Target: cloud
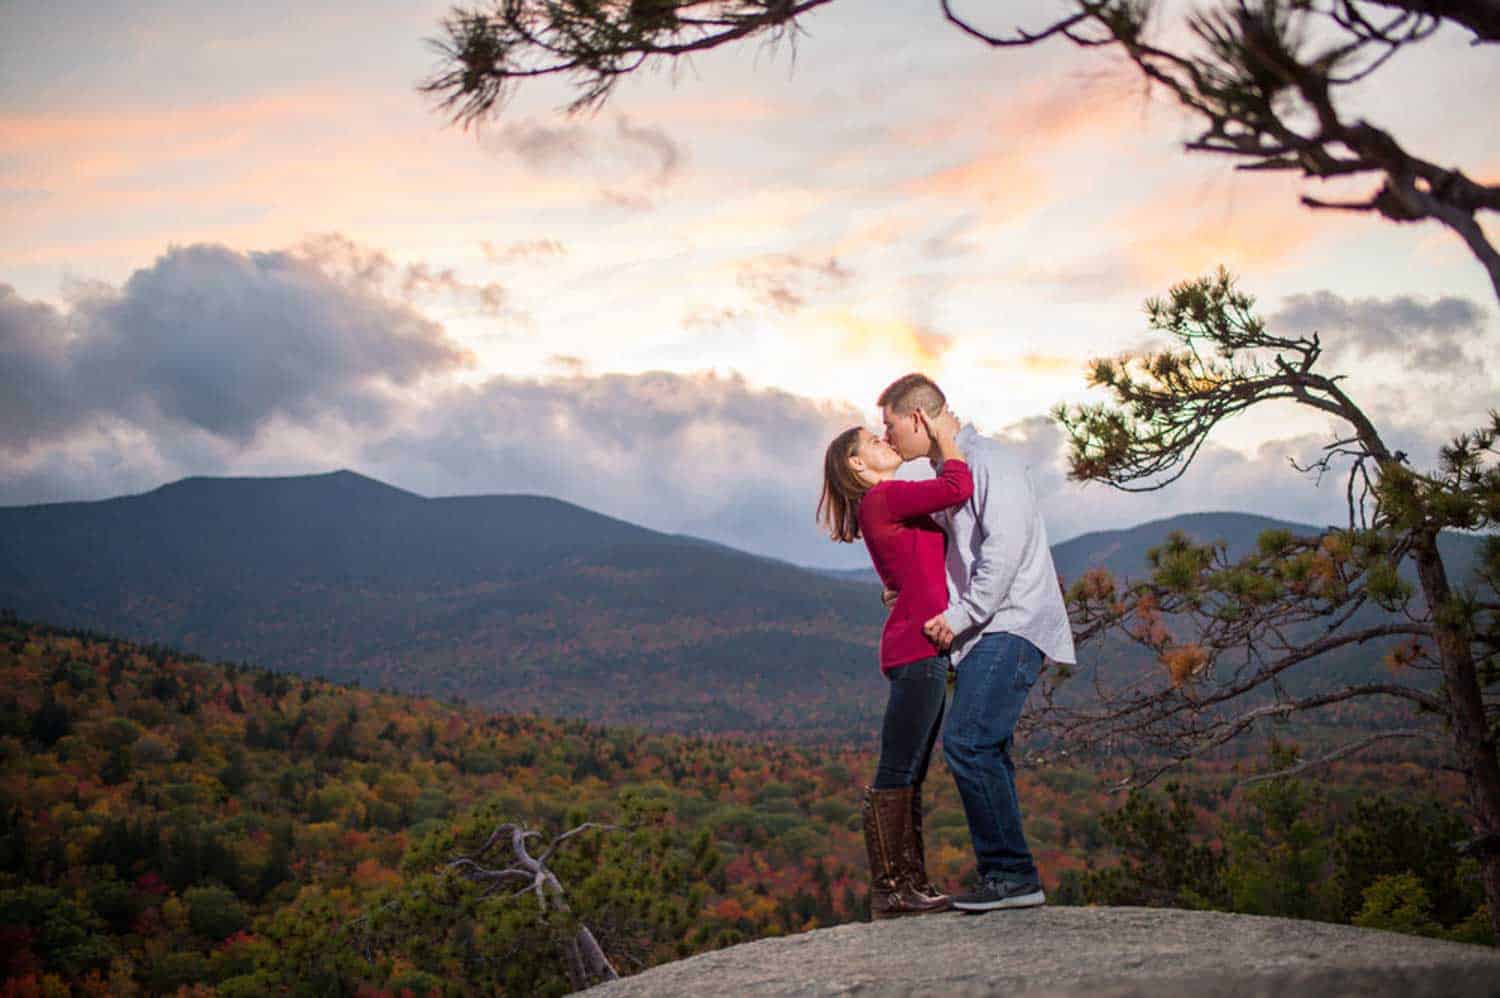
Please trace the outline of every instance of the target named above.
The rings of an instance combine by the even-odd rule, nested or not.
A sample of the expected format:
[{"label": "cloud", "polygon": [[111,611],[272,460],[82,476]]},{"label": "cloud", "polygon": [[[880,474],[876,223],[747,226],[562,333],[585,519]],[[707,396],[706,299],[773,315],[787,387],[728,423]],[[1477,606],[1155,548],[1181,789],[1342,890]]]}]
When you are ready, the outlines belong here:
[{"label": "cloud", "polygon": [[508,123],[497,132],[485,132],[480,135],[480,144],[494,152],[514,154],[529,169],[536,172],[571,168],[587,159],[592,139],[587,130],[580,125],[549,126],[528,120]]},{"label": "cloud", "polygon": [[48,304],[23,300],[10,285],[0,285],[0,447],[14,447],[27,441],[49,439],[78,422],[89,409],[87,397],[74,391],[70,382],[69,331],[65,315]]},{"label": "cloud", "polygon": [[638,375],[575,376],[538,380],[496,377],[476,386],[456,387],[405,417],[390,433],[370,438],[357,456],[362,470],[426,494],[522,492],[550,495],[657,529],[688,533],[752,551],[801,562],[851,556],[834,550],[813,523],[824,448],[839,431],[863,420],[851,407],[821,403],[780,391],[755,388],[738,376],[652,372]]},{"label": "cloud", "polygon": [[980,221],[979,216],[973,212],[964,212],[945,225],[936,233],[923,239],[919,245],[924,255],[934,259],[949,259],[972,255],[980,249],[980,245],[968,236],[976,230]]},{"label": "cloud", "polygon": [[911,197],[944,199],[982,206],[986,221],[993,222],[1009,220],[1035,208],[1050,198],[1051,190],[1046,176],[1023,149],[1007,146],[965,162],[935,171],[904,185],[902,193]]},{"label": "cloud", "polygon": [[954,338],[925,323],[883,314],[869,314],[838,306],[811,310],[805,314],[802,326],[815,332],[827,348],[830,362],[847,366],[861,359],[875,359],[883,369],[894,368],[933,370],[938,367],[942,359],[954,346]]},{"label": "cloud", "polygon": [[1032,152],[1096,135],[1112,136],[1138,126],[1151,108],[1129,75],[1087,73],[1070,72],[1064,85],[1055,77],[1023,87],[1007,86],[965,95],[966,100],[952,104],[953,113],[946,116],[926,117],[898,130],[897,137],[907,143],[924,146],[951,142],[972,137],[974,120],[986,122],[985,132],[993,137],[992,151],[1024,143]]},{"label": "cloud", "polygon": [[62,179],[70,186],[154,174],[158,168],[249,148],[251,138],[290,120],[343,121],[357,102],[347,95],[299,93],[229,100],[207,99],[184,106],[180,100],[161,108],[48,111],[44,113],[0,114],[0,133],[6,136],[7,151],[18,158],[23,176]]},{"label": "cloud", "polygon": [[384,252],[360,246],[346,237],[335,233],[309,237],[293,252],[313,263],[331,277],[359,287],[371,294],[399,299],[412,304],[444,304],[472,310],[488,316],[525,320],[524,314],[510,307],[510,294],[499,282],[474,283],[461,280],[453,268],[435,268],[421,260],[399,266]]},{"label": "cloud", "polygon": [[1315,476],[1297,472],[1290,463],[1294,459],[1304,464],[1318,455],[1329,440],[1310,435],[1268,441],[1249,454],[1211,442],[1204,446],[1184,476],[1158,492],[1126,493],[1098,483],[1081,484],[1066,479],[1066,444],[1061,431],[1048,417],[1033,417],[1005,429],[1000,435],[1023,456],[1040,500],[1052,544],[1088,532],[1121,528],[1185,513],[1209,511],[1240,511],[1302,523],[1337,524],[1348,520],[1343,477],[1331,473],[1318,482]]},{"label": "cloud", "polygon": [[[0,503],[71,500],[137,492],[192,474],[303,474],[349,466],[425,495],[521,493],[550,495],[659,530],[690,534],[774,557],[860,566],[864,550],[830,542],[813,523],[824,448],[839,430],[863,421],[854,409],[751,386],[743,378],[706,374],[587,375],[571,357],[555,356],[562,377],[536,379],[495,377],[477,384],[448,383],[425,395],[386,399],[385,419],[353,423],[342,419],[338,401],[302,414],[294,404],[267,405],[254,422],[258,435],[217,433],[220,420],[110,420],[44,441],[31,434],[29,452],[0,461]],[[244,397],[260,380],[257,358],[226,357],[222,372],[198,374],[222,392]],[[4,290],[0,315],[38,310]],[[31,349],[32,372],[67,366]],[[54,311],[39,314],[55,330],[64,320]],[[336,381],[326,377],[326,392],[337,393]]]},{"label": "cloud", "polygon": [[407,266],[403,272],[401,286],[403,296],[409,299],[424,296],[437,296],[448,295],[461,300],[468,296],[472,296],[481,313],[493,316],[503,315],[508,298],[506,290],[499,283],[472,284],[461,281],[452,267],[436,270],[427,264],[418,262]]},{"label": "cloud", "polygon": [[667,184],[676,174],[684,158],[683,150],[665,131],[657,127],[632,125],[627,117],[623,115],[616,120],[616,135],[623,142],[644,151],[657,159],[657,168],[653,183],[659,186]]},{"label": "cloud", "polygon": [[497,131],[481,133],[480,144],[493,153],[515,157],[531,173],[570,176],[595,184],[606,203],[636,211],[651,209],[654,205],[646,192],[666,187],[676,178],[687,158],[684,148],[659,126],[633,124],[627,116],[616,117],[613,129],[603,130],[591,122],[556,126],[529,120],[507,123]]},{"label": "cloud", "polygon": [[[64,306],[32,301],[0,285],[0,503],[92,498],[143,490],[190,474],[300,474],[348,466],[426,495],[525,492],[552,495],[632,521],[802,563],[863,565],[863,549],[826,542],[813,522],[823,449],[834,434],[871,413],[753,385],[741,377],[701,373],[591,374],[581,358],[559,352],[548,359],[553,377],[460,379],[468,358],[420,308],[420,302],[470,293],[471,286],[443,270],[397,262],[341,237],[322,237],[292,251],[244,254],[217,245],[174,248],[119,286],[77,285]],[[1188,511],[1238,508],[1303,522],[1341,522],[1344,483],[1334,474],[1318,485],[1289,466],[1316,457],[1327,440],[1315,433],[1273,440],[1248,453],[1210,443],[1184,478],[1161,492],[1135,496],[1066,481],[1061,433],[1046,419],[1031,419],[1001,433],[1031,462],[1053,540]],[[845,360],[898,370],[939,367],[954,341],[933,325],[868,316],[831,304],[803,307],[792,324],[818,333]],[[1375,314],[1393,330],[1372,343],[1394,350],[1402,333],[1441,340],[1474,318],[1479,306],[1391,300],[1361,303],[1307,295],[1290,321],[1323,322],[1326,315]],[[1372,411],[1390,440],[1424,466],[1450,428],[1417,401],[1392,392]],[[795,295],[825,294],[849,276],[833,258],[765,257],[760,273],[779,276]],[[1043,347],[1007,361],[1039,376],[1075,366],[1074,359]]]},{"label": "cloud", "polygon": [[689,309],[681,320],[681,326],[691,331],[702,331],[713,330],[746,317],[749,313],[744,310],[720,306],[696,306]]},{"label": "cloud", "polygon": [[749,293],[757,304],[785,313],[803,308],[813,296],[843,288],[851,281],[853,274],[834,257],[816,260],[790,253],[769,255],[745,262],[740,266],[737,278],[739,285]]},{"label": "cloud", "polygon": [[1086,367],[1085,361],[1076,355],[1059,355],[1036,352],[1029,352],[1017,357],[999,358],[981,361],[981,365],[988,368],[1007,370],[1018,370],[1027,374],[1041,376],[1066,376],[1077,378]]},{"label": "cloud", "polygon": [[612,188],[600,188],[599,198],[605,205],[631,212],[645,212],[653,210],[656,204],[651,198],[643,194]]},{"label": "cloud", "polygon": [[488,241],[480,241],[481,249],[488,260],[493,263],[528,262],[567,255],[567,248],[558,240],[548,238],[513,242],[502,247]]},{"label": "cloud", "polygon": [[1267,323],[1273,332],[1304,335],[1318,334],[1330,356],[1370,357],[1396,354],[1421,371],[1483,370],[1483,357],[1466,349],[1483,335],[1488,312],[1472,300],[1450,296],[1427,301],[1408,296],[1348,299],[1326,290],[1289,296]]},{"label": "cloud", "polygon": [[[314,422],[331,410],[352,423],[377,424],[388,411],[394,391],[468,364],[469,355],[406,301],[382,290],[388,263],[376,255],[346,255],[342,269],[313,252],[240,253],[217,245],[174,247],[117,288],[96,284],[75,287],[66,308],[22,300],[10,287],[0,287],[0,392],[5,418],[0,429],[0,447],[16,455],[106,423],[123,422],[147,429],[174,426],[245,444],[275,417]],[[443,276],[424,272],[413,291],[447,283]]]},{"label": "cloud", "polygon": [[1227,190],[1199,192],[1193,211],[1184,213],[1184,190],[1178,185],[1165,186],[1152,197],[1120,212],[1110,224],[1112,231],[1133,234],[1123,249],[1124,264],[1137,283],[1164,290],[1169,284],[1211,272],[1221,264],[1236,273],[1264,272],[1291,263],[1315,241],[1347,234],[1350,220],[1313,212],[1299,205],[1294,178],[1257,175],[1253,184],[1241,178]]},{"label": "cloud", "polygon": [[[143,490],[189,474],[300,474],[347,466],[426,495],[525,493],[550,495],[659,530],[685,533],[799,563],[861,568],[867,559],[861,546],[831,544],[813,522],[824,448],[834,435],[867,415],[849,407],[753,386],[739,376],[665,373],[589,375],[565,356],[557,356],[560,377],[532,379],[497,376],[476,384],[445,383],[429,393],[390,400],[385,420],[350,422],[333,405],[306,418],[278,413],[267,418],[255,440],[226,437],[194,424],[116,422],[82,429],[23,458],[0,460],[0,502],[94,497]],[[1248,454],[1209,443],[1183,478],[1158,493],[1134,494],[1066,481],[1063,437],[1053,422],[1039,416],[1005,428],[999,434],[1029,463],[1053,543],[1089,531],[1123,527],[1179,513],[1209,510],[1243,510],[1306,523],[1339,523],[1345,516],[1342,478],[1332,474],[1319,483],[1289,465],[1315,457],[1327,440],[1314,434],[1275,440]],[[1392,424],[1388,438],[1417,455],[1430,454],[1432,432]],[[38,310],[8,293],[0,296],[0,315],[30,313],[34,329]],[[48,371],[46,353],[33,349],[31,372]]]},{"label": "cloud", "polygon": [[[1335,440],[1335,421],[1330,420],[1326,432],[1293,433],[1267,440],[1246,452],[1209,439],[1180,479],[1157,491],[1128,493],[1097,483],[1083,484],[1067,480],[1066,443],[1061,430],[1050,418],[1038,416],[1008,426],[996,434],[1016,449],[1030,468],[1052,543],[1088,532],[1121,528],[1185,513],[1212,511],[1239,511],[1311,525],[1341,525],[1348,522],[1346,463],[1337,463],[1325,474],[1298,471],[1293,462],[1305,468],[1324,454],[1324,448]],[[1409,391],[1380,392],[1365,409],[1388,446],[1408,453],[1414,468],[1427,471],[1435,466],[1440,448],[1456,434],[1481,421],[1484,404],[1453,407],[1455,411],[1434,412],[1430,394],[1413,386]],[[1258,419],[1266,426],[1284,425],[1291,402],[1258,409]],[[963,398],[952,401],[962,412]]]},{"label": "cloud", "polygon": [[550,354],[547,359],[548,365],[554,369],[569,375],[580,375],[588,371],[588,362],[579,356],[563,354]]},{"label": "cloud", "polygon": [[1049,302],[1069,303],[1081,300],[1144,297],[1154,287],[1140,280],[1137,269],[1124,254],[1110,251],[1090,253],[1073,259],[1024,259],[1003,272],[1006,278],[1029,289]]},{"label": "cloud", "polygon": [[909,331],[917,350],[919,361],[922,365],[935,364],[953,345],[953,338],[938,332],[924,325],[916,324],[910,326]]},{"label": "cloud", "polygon": [[[1147,107],[1144,101],[1130,99],[1118,80],[1103,76],[1073,76],[1064,87],[1055,80],[1021,89],[1011,87],[997,88],[997,96],[972,95],[955,105],[963,112],[899,129],[895,139],[918,149],[947,148],[974,137],[974,121],[986,121],[984,146],[956,162],[908,182],[903,190],[916,197],[950,199],[981,207],[985,222],[1012,220],[1056,199],[1055,173],[1045,165],[1050,156],[1086,142],[1121,144],[1121,135],[1139,123]],[[941,254],[962,246],[940,238],[931,248]]]}]

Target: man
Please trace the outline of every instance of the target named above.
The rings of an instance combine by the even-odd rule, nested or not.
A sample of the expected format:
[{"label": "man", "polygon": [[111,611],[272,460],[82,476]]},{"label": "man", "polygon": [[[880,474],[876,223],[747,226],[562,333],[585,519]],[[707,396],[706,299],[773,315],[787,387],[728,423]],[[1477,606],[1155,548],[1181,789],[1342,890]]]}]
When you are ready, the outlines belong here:
[{"label": "man", "polygon": [[[1042,520],[1025,466],[998,441],[980,435],[972,425],[963,425],[957,437],[974,477],[973,497],[963,505],[934,515],[947,534],[948,610],[926,622],[924,630],[937,647],[948,649],[956,672],[955,695],[943,729],[944,755],[961,795],[976,856],[978,875],[976,888],[953,899],[953,908],[974,911],[1037,906],[1046,902],[1036,866],[1024,836],[1010,750],[1014,729],[1045,657],[1064,663],[1075,663],[1072,635]],[[955,420],[940,389],[928,377],[914,372],[895,381],[878,397],[888,441],[904,460],[933,456],[935,444],[916,412],[920,408],[931,419]]]}]

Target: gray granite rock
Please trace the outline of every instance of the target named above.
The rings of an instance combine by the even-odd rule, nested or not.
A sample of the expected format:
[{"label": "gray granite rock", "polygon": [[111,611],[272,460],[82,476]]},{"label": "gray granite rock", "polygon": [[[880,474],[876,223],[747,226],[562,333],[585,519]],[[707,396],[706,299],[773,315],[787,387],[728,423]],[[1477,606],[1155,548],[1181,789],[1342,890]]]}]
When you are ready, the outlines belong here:
[{"label": "gray granite rock", "polygon": [[756,941],[665,965],[583,992],[593,998],[753,995],[987,996],[1023,993],[1034,998],[1144,998],[1170,994],[1210,998],[1292,998],[1354,995],[1397,998],[1500,998],[1500,950],[1330,924],[1242,915],[1161,909],[1049,907],[973,915],[950,913],[874,923],[849,924],[788,937]]}]

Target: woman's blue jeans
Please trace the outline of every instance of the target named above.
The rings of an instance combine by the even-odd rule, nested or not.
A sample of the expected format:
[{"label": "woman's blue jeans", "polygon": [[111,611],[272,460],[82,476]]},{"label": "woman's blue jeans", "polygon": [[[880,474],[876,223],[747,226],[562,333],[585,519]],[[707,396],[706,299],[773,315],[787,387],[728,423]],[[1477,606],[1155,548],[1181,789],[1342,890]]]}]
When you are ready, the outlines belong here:
[{"label": "woman's blue jeans", "polygon": [[1014,731],[1028,694],[1040,672],[1044,656],[1031,642],[1012,633],[987,632],[957,665],[954,699],[943,734],[944,756],[957,785],[965,811],[981,878],[1036,881],[1037,870],[1023,832],[1010,749]]},{"label": "woman's blue jeans", "polygon": [[949,667],[947,656],[934,656],[891,669],[885,673],[889,683],[889,696],[882,728],[881,749],[874,785],[876,789],[890,789],[921,785],[926,775],[934,744],[942,725]]}]

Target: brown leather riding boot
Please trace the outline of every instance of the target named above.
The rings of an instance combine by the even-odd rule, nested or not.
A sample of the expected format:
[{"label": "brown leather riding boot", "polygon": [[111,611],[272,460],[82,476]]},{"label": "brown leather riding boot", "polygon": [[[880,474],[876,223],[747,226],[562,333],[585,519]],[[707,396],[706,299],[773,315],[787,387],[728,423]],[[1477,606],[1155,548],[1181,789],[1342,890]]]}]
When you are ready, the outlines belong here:
[{"label": "brown leather riding boot", "polygon": [[912,787],[888,789],[867,788],[862,807],[865,837],[871,872],[870,905],[873,920],[947,910],[948,898],[937,901],[918,892],[912,885],[913,851],[911,847]]},{"label": "brown leather riding boot", "polygon": [[945,907],[951,902],[951,898],[932,883],[927,872],[925,861],[925,844],[923,830],[923,810],[921,792],[921,785],[912,787],[910,843],[912,870],[911,883],[918,892],[933,900],[942,902]]}]

